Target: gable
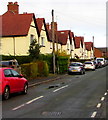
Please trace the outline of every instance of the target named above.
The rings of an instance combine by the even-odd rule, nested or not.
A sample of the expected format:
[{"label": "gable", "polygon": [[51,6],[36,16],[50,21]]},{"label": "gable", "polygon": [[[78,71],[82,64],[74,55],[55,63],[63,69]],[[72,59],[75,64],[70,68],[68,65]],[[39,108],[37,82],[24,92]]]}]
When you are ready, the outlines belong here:
[{"label": "gable", "polygon": [[26,36],[28,34],[31,23],[34,15],[32,14],[15,14],[11,12],[7,11],[9,12],[6,12],[6,13],[2,15],[2,34],[0,34],[0,35],[4,37],[15,36]]}]

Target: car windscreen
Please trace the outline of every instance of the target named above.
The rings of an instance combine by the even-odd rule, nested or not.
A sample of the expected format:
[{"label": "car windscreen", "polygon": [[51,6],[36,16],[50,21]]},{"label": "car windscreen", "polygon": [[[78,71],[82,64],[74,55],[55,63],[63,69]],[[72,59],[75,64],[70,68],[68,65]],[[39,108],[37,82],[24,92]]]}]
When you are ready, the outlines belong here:
[{"label": "car windscreen", "polygon": [[90,62],[85,62],[85,64],[93,64]]},{"label": "car windscreen", "polygon": [[103,61],[103,59],[97,59],[97,61]]},{"label": "car windscreen", "polygon": [[2,61],[1,64],[7,66],[12,65],[12,62],[4,61]]},{"label": "car windscreen", "polygon": [[71,63],[70,66],[82,66],[82,64],[76,63]]}]

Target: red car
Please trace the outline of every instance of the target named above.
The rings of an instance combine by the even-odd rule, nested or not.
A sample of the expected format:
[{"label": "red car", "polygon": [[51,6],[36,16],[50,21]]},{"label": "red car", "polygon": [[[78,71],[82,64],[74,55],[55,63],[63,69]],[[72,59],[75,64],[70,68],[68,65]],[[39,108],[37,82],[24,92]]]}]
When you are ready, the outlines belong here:
[{"label": "red car", "polygon": [[9,98],[11,93],[22,92],[25,94],[27,94],[28,86],[28,81],[23,77],[24,76],[20,74],[11,68],[0,68],[0,93],[3,97],[3,99],[8,99]]}]

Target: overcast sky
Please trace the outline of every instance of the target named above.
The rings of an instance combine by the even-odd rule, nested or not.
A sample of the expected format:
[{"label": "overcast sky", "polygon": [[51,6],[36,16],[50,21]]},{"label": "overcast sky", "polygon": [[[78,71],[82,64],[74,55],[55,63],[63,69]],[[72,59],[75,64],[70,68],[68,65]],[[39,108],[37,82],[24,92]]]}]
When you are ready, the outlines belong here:
[{"label": "overcast sky", "polygon": [[105,47],[106,45],[106,4],[107,0],[0,0],[2,1],[0,5],[0,15],[1,15],[7,11],[7,6],[8,2],[15,2],[17,1],[19,5],[19,12],[21,13],[26,12],[31,13],[35,13],[36,18],[42,18],[44,17],[46,22],[51,22],[51,12],[53,8],[54,10],[55,20],[58,24],[58,30],[71,30],[77,36],[84,36],[86,42],[87,41],[92,41],[92,36],[94,36],[94,41],[95,47]]}]

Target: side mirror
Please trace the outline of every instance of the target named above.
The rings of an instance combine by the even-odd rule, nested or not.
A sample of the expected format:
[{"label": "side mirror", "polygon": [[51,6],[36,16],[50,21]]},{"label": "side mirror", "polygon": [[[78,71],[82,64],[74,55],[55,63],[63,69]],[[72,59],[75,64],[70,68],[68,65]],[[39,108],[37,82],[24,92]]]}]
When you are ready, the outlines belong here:
[{"label": "side mirror", "polygon": [[25,77],[21,74],[20,73],[19,78]]}]

